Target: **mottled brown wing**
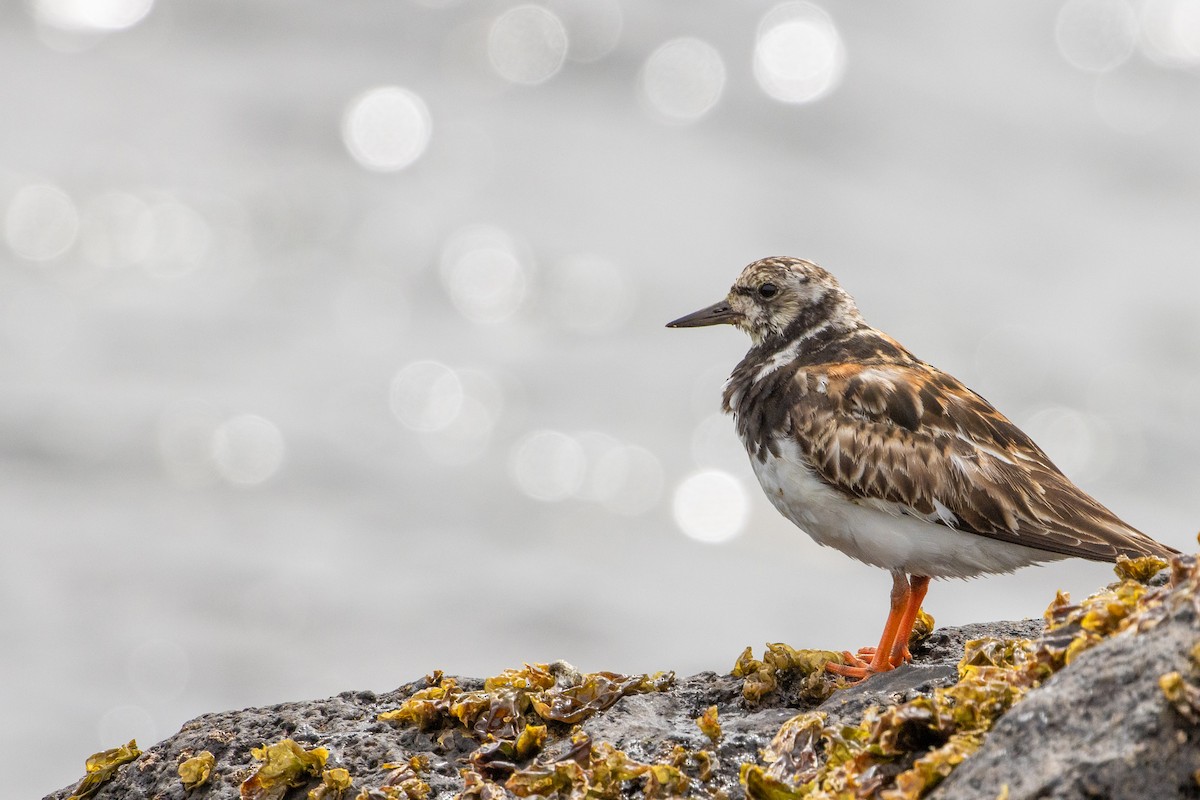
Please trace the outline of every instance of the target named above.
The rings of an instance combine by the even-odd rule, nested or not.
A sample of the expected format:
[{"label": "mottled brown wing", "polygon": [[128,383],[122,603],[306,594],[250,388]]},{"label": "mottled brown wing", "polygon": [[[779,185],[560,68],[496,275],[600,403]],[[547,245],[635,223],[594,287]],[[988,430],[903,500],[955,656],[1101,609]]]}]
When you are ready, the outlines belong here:
[{"label": "mottled brown wing", "polygon": [[1174,551],[1129,526],[1067,479],[1036,444],[987,402],[953,378],[919,362],[913,365],[877,365],[837,364],[799,369],[793,379],[792,429],[811,465],[827,483],[861,498],[879,501],[898,511],[972,533],[1043,550],[1102,561],[1114,561],[1118,555],[1170,555]]}]

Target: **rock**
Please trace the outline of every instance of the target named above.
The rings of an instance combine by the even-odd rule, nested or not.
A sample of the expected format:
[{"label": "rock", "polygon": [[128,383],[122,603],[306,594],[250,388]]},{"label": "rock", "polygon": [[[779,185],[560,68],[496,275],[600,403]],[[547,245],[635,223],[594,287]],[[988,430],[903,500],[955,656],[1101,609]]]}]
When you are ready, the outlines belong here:
[{"label": "rock", "polygon": [[[147,749],[139,759],[123,767],[94,797],[134,800],[175,800],[193,796],[213,800],[239,797],[239,787],[258,766],[250,750],[289,737],[305,748],[324,747],[331,751],[327,766],[346,768],[354,781],[354,792],[380,786],[386,775],[382,764],[403,762],[416,755],[428,755],[431,768],[420,776],[431,786],[431,797],[450,798],[464,789],[459,772],[480,744],[460,727],[440,727],[429,731],[377,721],[378,715],[394,709],[429,683],[424,678],[387,693],[349,692],[327,699],[203,715],[185,724],[178,734]],[[708,788],[723,788],[733,799],[744,795],[737,776],[741,762],[754,761],[785,721],[800,711],[819,709],[830,713],[831,718],[852,722],[868,705],[890,705],[954,682],[956,654],[965,640],[985,636],[1027,636],[1041,631],[1041,621],[1026,620],[940,629],[916,650],[915,663],[838,692],[823,704],[805,703],[790,695],[786,683],[753,708],[742,698],[742,679],[708,671],[676,682],[668,691],[630,695],[584,722],[581,729],[597,742],[609,742],[639,762],[653,762],[667,757],[678,744],[693,752],[709,748],[715,755],[716,770]],[[176,769],[181,761],[206,749],[215,756],[216,766],[210,784],[190,794],[184,790]],[[723,736],[715,748],[695,722],[709,706],[717,706]],[[483,688],[482,680],[457,678],[458,685],[467,691]],[[61,800],[70,795],[70,786],[48,797]],[[310,788],[318,784],[315,778],[304,785]]]},{"label": "rock", "polygon": [[[271,796],[337,798],[337,780],[350,783],[341,798],[473,798],[512,797],[506,790],[582,798],[587,785],[604,796],[743,798],[748,793],[739,777],[743,764],[762,764],[763,750],[787,751],[775,768],[751,775],[752,796],[793,797],[796,784],[810,780],[833,746],[811,731],[868,730],[896,708],[916,710],[891,715],[893,755],[873,756],[876,765],[855,779],[874,789],[861,796],[879,796],[905,769],[919,773],[920,759],[956,743],[921,715],[938,712],[932,698],[957,683],[965,642],[985,638],[1038,640],[1017,653],[1062,660],[1073,642],[1100,640],[1080,622],[1090,609],[1107,609],[1111,616],[1087,624],[1129,628],[1083,652],[1037,687],[1050,668],[1027,661],[1021,676],[1040,676],[984,739],[980,747],[954,770],[955,759],[904,797],[963,798],[1179,798],[1200,796],[1195,775],[1200,766],[1200,709],[1189,706],[1198,679],[1197,568],[1191,559],[1176,564],[1172,585],[1158,590],[1130,584],[1081,606],[1055,601],[1055,630],[1043,636],[1042,620],[978,624],[938,630],[914,648],[914,663],[819,698],[813,696],[813,679],[778,671],[778,683],[755,703],[746,701],[743,678],[709,672],[668,683],[662,676],[581,675],[563,662],[506,673],[489,681],[433,675],[384,694],[351,691],[328,699],[203,715],[122,767],[92,796],[136,800],[240,798],[243,784],[263,764],[251,750],[290,738],[310,766],[297,771]],[[178,764],[206,750],[216,762],[209,782],[188,792],[179,778]],[[772,744],[784,723],[801,712],[819,712],[804,738]],[[696,721],[714,705],[721,732],[715,743]],[[1181,674],[1170,703],[1158,679],[1172,671]],[[399,709],[408,722],[381,721],[379,715]],[[67,787],[47,797],[65,800],[75,787]]]},{"label": "rock", "polygon": [[1187,602],[1177,602],[1164,622],[1138,635],[1117,635],[1087,651],[1037,689],[1031,691],[991,730],[981,749],[966,761],[931,795],[939,800],[994,800],[1006,784],[1010,800],[1021,798],[1100,798],[1133,800],[1200,797],[1200,727],[1186,720],[1166,703],[1158,679],[1166,673],[1198,674],[1191,654],[1200,642],[1195,594]]}]

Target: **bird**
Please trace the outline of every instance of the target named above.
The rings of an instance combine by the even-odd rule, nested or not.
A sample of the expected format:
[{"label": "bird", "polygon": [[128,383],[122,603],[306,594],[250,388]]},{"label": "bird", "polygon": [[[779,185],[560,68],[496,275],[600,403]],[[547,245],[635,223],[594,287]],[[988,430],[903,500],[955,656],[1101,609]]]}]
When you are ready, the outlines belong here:
[{"label": "bird", "polygon": [[828,271],[806,259],[771,256],[746,265],[723,300],[668,323],[670,329],[730,324],[749,334],[752,346],[724,384],[722,410],[733,415],[736,431],[749,456],[753,472],[773,507],[817,542],[892,574],[889,615],[878,645],[842,654],[842,662],[826,665],[829,671],[855,680],[891,670],[912,659],[907,644],[931,580],[1011,572],[1021,567],[1073,557],[1105,562],[1148,555],[1166,559],[1178,552],[1137,530],[1075,485],[1021,429],[958,379],[917,358],[894,338],[866,323],[853,298]]}]

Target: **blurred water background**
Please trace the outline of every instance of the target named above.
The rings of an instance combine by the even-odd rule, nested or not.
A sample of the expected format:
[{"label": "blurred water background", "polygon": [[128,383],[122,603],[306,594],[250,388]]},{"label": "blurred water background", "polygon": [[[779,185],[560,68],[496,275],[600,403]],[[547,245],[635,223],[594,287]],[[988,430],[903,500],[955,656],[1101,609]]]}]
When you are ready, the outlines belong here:
[{"label": "blurred water background", "polygon": [[[743,264],[770,253],[807,256],[837,273],[872,322],[981,392],[1033,435],[1073,478],[1134,524],[1178,547],[1191,547],[1200,521],[1200,315],[1200,7],[1190,0],[890,4],[435,0],[29,0],[0,5],[0,535],[0,693],[6,796],[36,796],[79,778],[87,754],[134,738],[148,746],[203,712],[396,686],[435,669],[480,676],[528,661],[564,658],[587,670],[727,670],[743,646],[773,641],[840,649],[874,643],[886,611],[889,577],[815,545],[767,506],[718,402],[721,383],[748,345],[736,330],[666,331],[664,322],[721,298]],[[932,589],[927,606],[941,624],[1039,615],[1058,587],[1084,593],[1109,579],[1106,565],[1069,563]]]}]

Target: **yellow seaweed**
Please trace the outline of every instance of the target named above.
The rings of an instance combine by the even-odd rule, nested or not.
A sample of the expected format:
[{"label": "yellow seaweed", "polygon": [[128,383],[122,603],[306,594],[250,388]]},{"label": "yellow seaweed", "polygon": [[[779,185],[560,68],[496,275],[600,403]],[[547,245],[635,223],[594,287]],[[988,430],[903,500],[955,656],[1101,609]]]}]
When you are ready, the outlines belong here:
[{"label": "yellow seaweed", "polygon": [[589,782],[582,766],[574,761],[564,761],[545,766],[535,766],[513,773],[504,785],[506,789],[519,797],[541,796],[550,797],[562,795],[571,796],[580,796],[587,791]]},{"label": "yellow seaweed", "polygon": [[743,697],[750,706],[756,705],[768,694],[776,690],[782,677],[796,676],[800,678],[797,688],[800,699],[811,702],[820,702],[829,697],[836,689],[846,685],[843,679],[826,672],[825,665],[829,663],[842,663],[842,656],[837,652],[815,649],[796,649],[782,643],[768,643],[761,660],[755,658],[751,648],[747,647],[738,658],[730,674],[735,677],[743,677]]},{"label": "yellow seaweed", "polygon": [[254,758],[264,762],[257,771],[241,784],[240,793],[243,800],[280,800],[290,788],[300,785],[321,774],[328,757],[328,750],[322,747],[306,750],[292,739],[285,739],[277,743],[252,749],[251,754]]},{"label": "yellow seaweed", "polygon": [[523,760],[533,757],[544,747],[547,735],[547,726],[539,726],[527,725],[515,742],[515,754],[518,759]]},{"label": "yellow seaweed", "polygon": [[576,724],[609,707],[623,697],[633,694],[666,690],[675,682],[674,672],[662,672],[649,675],[626,675],[609,672],[581,673],[563,662],[552,664],[527,664],[521,669],[510,669],[485,680],[484,690],[464,692],[454,680],[435,673],[427,680],[436,680],[436,684],[416,692],[396,709],[381,713],[377,718],[382,721],[411,725],[426,729],[434,727],[448,719],[455,720],[478,737],[492,737],[499,740],[516,740],[528,726],[527,716],[531,711],[546,722]]},{"label": "yellow seaweed", "polygon": [[215,756],[210,752],[205,750],[183,761],[178,767],[178,773],[184,789],[189,791],[203,785],[209,781],[212,770],[215,765]]},{"label": "yellow seaweed", "polygon": [[924,608],[919,608],[912,630],[911,630],[907,644],[911,648],[928,638],[933,632],[935,628],[935,621],[933,617],[924,610]]},{"label": "yellow seaweed", "polygon": [[1189,682],[1178,672],[1173,671],[1162,675],[1158,680],[1158,684],[1165,698],[1178,714],[1192,724],[1200,723],[1200,688]]},{"label": "yellow seaweed", "polygon": [[485,778],[473,770],[464,769],[460,771],[460,776],[463,780],[464,786],[463,791],[456,795],[455,800],[507,800],[507,795],[501,786]]},{"label": "yellow seaweed", "polygon": [[1144,584],[1148,583],[1158,572],[1168,567],[1168,561],[1155,556],[1145,556],[1131,559],[1123,555],[1118,557],[1114,569],[1115,574],[1122,580],[1132,580]]},{"label": "yellow seaweed", "polygon": [[382,764],[380,768],[389,772],[381,786],[373,790],[392,800],[423,800],[433,791],[428,783],[421,779],[418,773],[427,771],[430,767],[428,756],[416,755],[403,762]]},{"label": "yellow seaweed", "polygon": [[558,686],[531,694],[530,699],[535,711],[544,720],[575,724],[609,707],[622,697],[632,694],[666,690],[674,681],[674,672],[630,676],[607,672],[599,672],[580,675],[578,684]]},{"label": "yellow seaweed", "polygon": [[345,791],[351,788],[352,780],[347,769],[342,768],[335,768],[322,771],[321,784],[309,791],[306,800],[336,800],[342,796]]},{"label": "yellow seaweed", "polygon": [[459,694],[458,686],[452,678],[443,678],[439,670],[431,678],[436,680],[436,684],[420,690],[404,701],[398,709],[378,714],[379,721],[395,722],[414,725],[423,729],[433,726],[450,710],[451,703]]},{"label": "yellow seaweed", "polygon": [[713,705],[706,709],[696,721],[699,730],[715,744],[718,743],[722,735],[717,706]]},{"label": "yellow seaweed", "polygon": [[[886,709],[868,709],[858,724],[829,727],[821,713],[800,714],[785,723],[763,755],[764,766],[746,763],[741,769],[740,779],[749,800],[850,800],[868,796],[889,800],[916,800],[926,795],[981,746],[984,736],[1025,694],[1086,649],[1119,632],[1151,628],[1182,603],[1192,603],[1200,588],[1200,569],[1192,556],[1172,558],[1170,586],[1151,588],[1142,582],[1160,571],[1163,564],[1140,558],[1117,566],[1119,581],[1077,603],[1060,591],[1046,610],[1047,632],[1036,640],[983,638],[966,643],[955,684]],[[1167,673],[1158,681],[1166,701],[1188,721],[1200,721],[1200,689],[1178,673]],[[733,673],[760,687],[774,679],[775,667],[786,661],[787,651],[777,648],[758,661],[748,647],[739,658]],[[1200,644],[1190,655],[1200,670]],[[1000,787],[1000,797],[1007,796],[1007,787]]]},{"label": "yellow seaweed", "polygon": [[768,775],[760,766],[749,763],[743,763],[740,769],[739,779],[749,800],[794,800],[810,796],[808,791],[794,787],[779,779]]},{"label": "yellow seaweed", "polygon": [[646,798],[658,798],[683,797],[690,784],[690,778],[678,767],[671,764],[656,763],[649,766],[645,773],[647,780],[642,792]]},{"label": "yellow seaweed", "polygon": [[85,762],[85,775],[75,787],[67,800],[84,800],[92,796],[101,786],[112,778],[120,766],[133,760],[142,754],[134,740],[130,740],[127,744],[96,753],[87,758]]}]

